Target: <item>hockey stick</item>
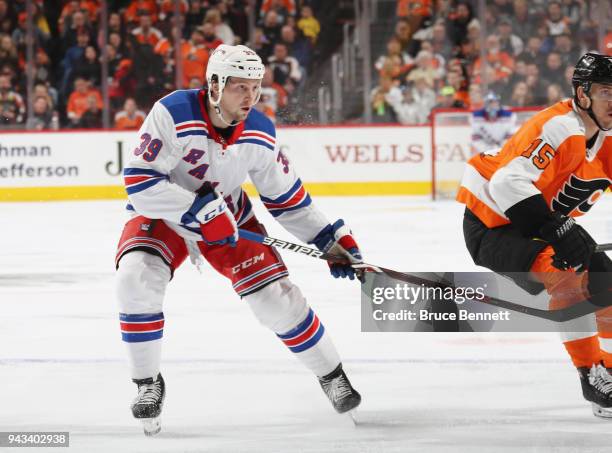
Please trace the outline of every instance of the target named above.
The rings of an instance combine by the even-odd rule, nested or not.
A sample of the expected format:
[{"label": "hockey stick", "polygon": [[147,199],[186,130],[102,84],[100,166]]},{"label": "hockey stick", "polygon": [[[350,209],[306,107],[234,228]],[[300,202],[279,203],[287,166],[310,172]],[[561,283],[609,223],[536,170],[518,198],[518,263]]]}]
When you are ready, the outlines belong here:
[{"label": "hockey stick", "polygon": [[[565,308],[552,310],[547,310],[530,307],[488,296],[481,300],[475,299],[480,302],[532,316],[556,322],[562,322],[572,320],[594,312],[605,307],[585,300]],[[242,229],[238,229],[241,238],[297,253],[332,262],[346,263],[346,259],[336,255],[325,253],[313,248],[263,235]],[[368,272],[383,273],[397,280],[417,285],[451,287],[451,285],[444,284],[420,277],[365,263],[350,265],[355,269],[362,272]]]},{"label": "hockey stick", "polygon": [[603,252],[612,250],[612,243],[605,243],[603,244],[596,245],[595,252]]}]

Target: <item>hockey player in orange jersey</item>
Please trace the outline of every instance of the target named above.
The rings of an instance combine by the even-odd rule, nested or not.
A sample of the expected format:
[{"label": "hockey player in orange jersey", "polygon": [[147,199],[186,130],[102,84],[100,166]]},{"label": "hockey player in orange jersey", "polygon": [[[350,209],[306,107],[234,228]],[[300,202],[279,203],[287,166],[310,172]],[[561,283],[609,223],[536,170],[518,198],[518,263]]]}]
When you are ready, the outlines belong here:
[{"label": "hockey player in orange jersey", "polygon": [[[537,273],[531,275],[542,283],[551,295],[551,308],[556,308],[612,289],[612,260],[604,253],[595,253],[596,243],[586,230],[576,223],[574,218],[586,213],[612,182],[612,57],[587,52],[577,63],[573,76],[574,97],[557,103],[540,112],[529,120],[498,150],[477,155],[468,161],[457,199],[466,205],[463,227],[467,247],[475,263],[500,273],[511,272]],[[584,397],[592,403],[594,415],[612,419],[612,377],[608,371],[612,366],[612,307],[569,322],[562,336],[566,348],[579,373]],[[612,295],[605,299],[612,305]]]}]

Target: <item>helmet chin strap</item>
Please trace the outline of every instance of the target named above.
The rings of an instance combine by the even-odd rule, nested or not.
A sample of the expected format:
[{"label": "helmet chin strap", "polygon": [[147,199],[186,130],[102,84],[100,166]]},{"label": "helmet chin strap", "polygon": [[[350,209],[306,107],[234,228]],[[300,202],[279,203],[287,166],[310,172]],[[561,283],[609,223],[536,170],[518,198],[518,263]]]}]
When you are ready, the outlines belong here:
[{"label": "helmet chin strap", "polygon": [[589,95],[587,90],[585,90],[585,95],[589,100],[589,107],[587,108],[582,107],[576,94],[575,99],[575,103],[581,110],[585,111],[588,115],[595,123],[599,130],[604,132],[611,131],[612,127],[608,128],[605,128],[601,125],[592,109],[592,105],[593,103],[592,99]]},{"label": "helmet chin strap", "polygon": [[232,121],[231,123],[225,120],[219,104],[213,104],[213,107],[217,115],[221,121],[222,122],[229,127],[233,127],[239,123],[238,121]]}]

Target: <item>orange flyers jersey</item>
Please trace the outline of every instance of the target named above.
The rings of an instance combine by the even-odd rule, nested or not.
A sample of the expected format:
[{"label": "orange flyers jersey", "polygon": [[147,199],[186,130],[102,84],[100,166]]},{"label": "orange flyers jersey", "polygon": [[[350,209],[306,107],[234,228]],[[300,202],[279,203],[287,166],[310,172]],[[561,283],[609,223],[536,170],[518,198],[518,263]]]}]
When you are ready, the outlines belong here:
[{"label": "orange flyers jersey", "polygon": [[551,210],[575,217],[586,213],[612,182],[612,132],[599,131],[594,145],[587,150],[584,125],[576,111],[572,100],[568,99],[557,103],[533,116],[511,137],[499,151],[476,155],[468,161],[457,197],[458,201],[465,204],[487,227],[492,228],[510,223],[504,213],[515,204],[535,195],[542,194]]}]

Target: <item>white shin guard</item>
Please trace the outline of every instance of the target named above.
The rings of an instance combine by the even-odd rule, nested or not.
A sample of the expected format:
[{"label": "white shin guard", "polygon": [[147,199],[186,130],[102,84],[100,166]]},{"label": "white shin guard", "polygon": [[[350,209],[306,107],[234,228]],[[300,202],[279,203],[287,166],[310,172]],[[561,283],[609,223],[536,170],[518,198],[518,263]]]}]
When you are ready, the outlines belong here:
[{"label": "white shin guard", "polygon": [[244,297],[260,323],[272,330],[298,358],[303,364],[319,377],[327,375],[335,369],[340,362],[340,358],[330,337],[316,315],[308,305],[300,290],[289,279],[285,277],[270,284],[258,291]]},{"label": "white shin guard", "polygon": [[120,313],[123,339],[127,347],[132,379],[141,379],[158,376],[160,366],[163,329],[163,318],[162,307],[166,288],[171,276],[170,270],[166,263],[159,257],[149,253],[140,251],[134,251],[127,254],[121,258],[116,277],[116,295],[118,300]]}]

